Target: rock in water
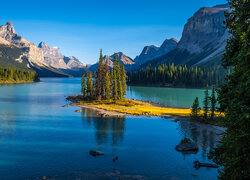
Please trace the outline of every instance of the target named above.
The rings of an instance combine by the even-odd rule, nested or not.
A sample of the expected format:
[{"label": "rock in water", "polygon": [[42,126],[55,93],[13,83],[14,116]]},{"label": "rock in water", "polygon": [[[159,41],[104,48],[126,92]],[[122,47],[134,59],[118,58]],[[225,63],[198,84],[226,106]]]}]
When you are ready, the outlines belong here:
[{"label": "rock in water", "polygon": [[184,139],[174,148],[178,151],[197,151],[198,149],[198,145],[190,140],[185,138],[186,139]]},{"label": "rock in water", "polygon": [[98,156],[104,155],[104,153],[100,151],[91,150],[90,149],[89,154],[95,157]]}]

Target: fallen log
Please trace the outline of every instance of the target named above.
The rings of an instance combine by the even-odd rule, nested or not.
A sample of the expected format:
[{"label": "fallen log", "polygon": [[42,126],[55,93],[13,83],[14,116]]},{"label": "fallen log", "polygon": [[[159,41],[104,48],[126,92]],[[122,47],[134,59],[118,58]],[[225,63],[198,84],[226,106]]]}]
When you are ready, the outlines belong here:
[{"label": "fallen log", "polygon": [[214,164],[205,163],[201,163],[198,161],[194,161],[194,166],[197,170],[198,169],[201,167],[207,167],[214,168],[218,168],[218,165]]}]

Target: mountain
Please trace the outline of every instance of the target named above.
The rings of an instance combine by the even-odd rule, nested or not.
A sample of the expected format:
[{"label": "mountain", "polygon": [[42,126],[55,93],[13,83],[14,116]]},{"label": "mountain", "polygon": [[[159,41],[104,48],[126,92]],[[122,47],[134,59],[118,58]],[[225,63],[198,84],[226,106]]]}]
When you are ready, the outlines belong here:
[{"label": "mountain", "polygon": [[61,54],[60,49],[59,47],[50,47],[47,43],[43,42],[42,42],[37,46],[43,51],[44,55],[44,59],[47,64],[67,74],[74,76],[82,76],[83,71],[84,72],[86,65],[87,64],[83,64],[80,60],[73,56],[68,57]]},{"label": "mountain", "polygon": [[169,52],[174,49],[177,45],[178,41],[176,39],[172,38],[171,39],[167,39],[163,42],[161,46],[159,47],[153,45],[149,46],[145,46],[139,56],[137,56],[134,60],[136,64],[134,65],[137,67],[138,67],[143,64],[148,62]]},{"label": "mountain", "polygon": [[29,42],[24,38],[16,33],[12,23],[8,21],[6,25],[4,25],[0,26],[0,43],[1,49],[0,54],[2,54],[1,57],[0,61],[1,65],[5,67],[6,66],[27,68],[36,70],[41,77],[46,76],[66,77],[68,75],[46,64],[42,50],[39,48],[33,43]]},{"label": "mountain", "polygon": [[82,63],[76,57],[72,56],[68,57],[61,54],[60,49],[59,47],[50,47],[47,43],[43,42],[42,42],[37,46],[43,51],[44,55],[44,59],[47,64],[54,67],[54,68],[63,69],[81,68],[85,67],[87,65]]},{"label": "mountain", "polygon": [[229,37],[229,34],[224,27],[223,21],[225,20],[224,11],[229,11],[229,7],[228,4],[211,7],[204,7],[200,9],[190,18],[188,20],[184,27],[181,39],[177,45],[172,51],[149,62],[142,65],[143,68],[150,64],[155,67],[158,64],[173,62],[176,64],[199,65],[205,64],[208,65],[220,64],[221,57],[225,50],[226,41]]},{"label": "mountain", "polygon": [[[119,53],[114,53],[114,54],[110,56],[106,55],[103,58],[105,63],[106,61],[109,67],[113,67],[113,61],[115,56],[118,57],[120,63],[124,65],[124,66],[127,71],[131,69],[135,63],[133,59],[127,56],[123,53],[121,52],[117,52]],[[98,63],[97,63],[93,65],[88,69],[91,71],[95,71],[97,69],[98,65]]]},{"label": "mountain", "polygon": [[42,51],[44,55],[44,61],[49,65],[54,67],[55,68],[66,68],[64,69],[68,68],[66,64],[63,59],[64,57],[61,53],[59,48],[57,47],[52,47],[48,46],[45,42],[41,42],[38,46]]}]

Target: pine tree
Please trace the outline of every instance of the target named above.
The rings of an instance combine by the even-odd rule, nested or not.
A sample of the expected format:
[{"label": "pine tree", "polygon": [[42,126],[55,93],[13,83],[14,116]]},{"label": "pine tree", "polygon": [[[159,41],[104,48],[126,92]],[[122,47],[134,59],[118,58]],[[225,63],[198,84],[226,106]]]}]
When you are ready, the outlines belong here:
[{"label": "pine tree", "polygon": [[96,81],[95,83],[96,87],[95,89],[96,93],[95,93],[98,100],[101,100],[104,96],[104,68],[103,59],[102,50],[100,50],[100,55],[99,59],[98,68],[96,72]]},{"label": "pine tree", "polygon": [[121,71],[119,62],[118,55],[116,58],[115,69],[116,75],[117,81],[116,79],[117,83],[118,97],[118,99],[123,99],[123,92],[121,78]]},{"label": "pine tree", "polygon": [[85,78],[85,74],[83,71],[81,82],[81,92],[84,97],[86,94],[86,83]]},{"label": "pine tree", "polygon": [[113,73],[112,76],[112,86],[113,88],[112,92],[112,96],[115,101],[118,99],[118,89],[117,74],[117,65],[116,56],[114,56],[114,63],[112,73]]},{"label": "pine tree", "polygon": [[121,65],[121,78],[123,93],[123,99],[126,94],[126,87],[127,89],[126,80],[126,73],[125,69],[123,65]]},{"label": "pine tree", "polygon": [[87,94],[91,97],[93,97],[93,85],[92,78],[92,74],[90,71],[87,76]]},{"label": "pine tree", "polygon": [[215,87],[213,84],[212,89],[212,93],[210,98],[211,108],[211,119],[214,119],[215,111],[216,107],[216,103],[217,101],[215,95]]},{"label": "pine tree", "polygon": [[233,72],[228,77],[227,83],[221,86],[218,92],[218,100],[222,111],[225,112],[225,118],[223,119],[223,123],[226,128],[226,131],[217,147],[210,153],[210,158],[223,167],[219,169],[219,179],[238,179],[236,180],[250,179],[250,157],[249,153],[250,141],[250,89],[249,85],[250,79],[250,56],[249,58],[250,40],[250,20],[249,22],[250,14],[249,10],[250,4],[250,0],[228,0],[231,11],[226,14],[226,29],[228,29],[231,36],[226,45],[226,51],[222,59],[222,64],[225,68],[228,67],[233,66]]},{"label": "pine tree", "polygon": [[110,77],[109,72],[106,72],[105,79],[105,98],[106,100],[110,100],[110,92],[111,94],[110,85],[111,85],[110,81]]},{"label": "pine tree", "polygon": [[204,120],[207,120],[209,108],[209,97],[208,88],[208,84],[206,87],[204,100],[203,103],[203,108],[204,112],[203,117],[204,115]]},{"label": "pine tree", "polygon": [[199,118],[200,110],[198,97],[196,97],[192,106],[191,113],[190,117],[191,115],[191,119],[195,120],[199,120]]}]

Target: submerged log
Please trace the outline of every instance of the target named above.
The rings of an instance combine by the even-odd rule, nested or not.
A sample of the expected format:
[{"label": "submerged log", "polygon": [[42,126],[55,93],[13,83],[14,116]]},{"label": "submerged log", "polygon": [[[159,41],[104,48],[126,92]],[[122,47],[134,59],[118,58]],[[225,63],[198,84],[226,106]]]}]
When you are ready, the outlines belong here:
[{"label": "submerged log", "polygon": [[89,154],[95,157],[95,156],[99,156],[104,155],[104,153],[99,151],[92,150],[88,152],[90,153]]},{"label": "submerged log", "polygon": [[218,168],[218,165],[214,164],[205,163],[201,163],[198,161],[194,161],[194,166],[197,170],[198,169],[201,167],[207,167],[214,168]]}]

